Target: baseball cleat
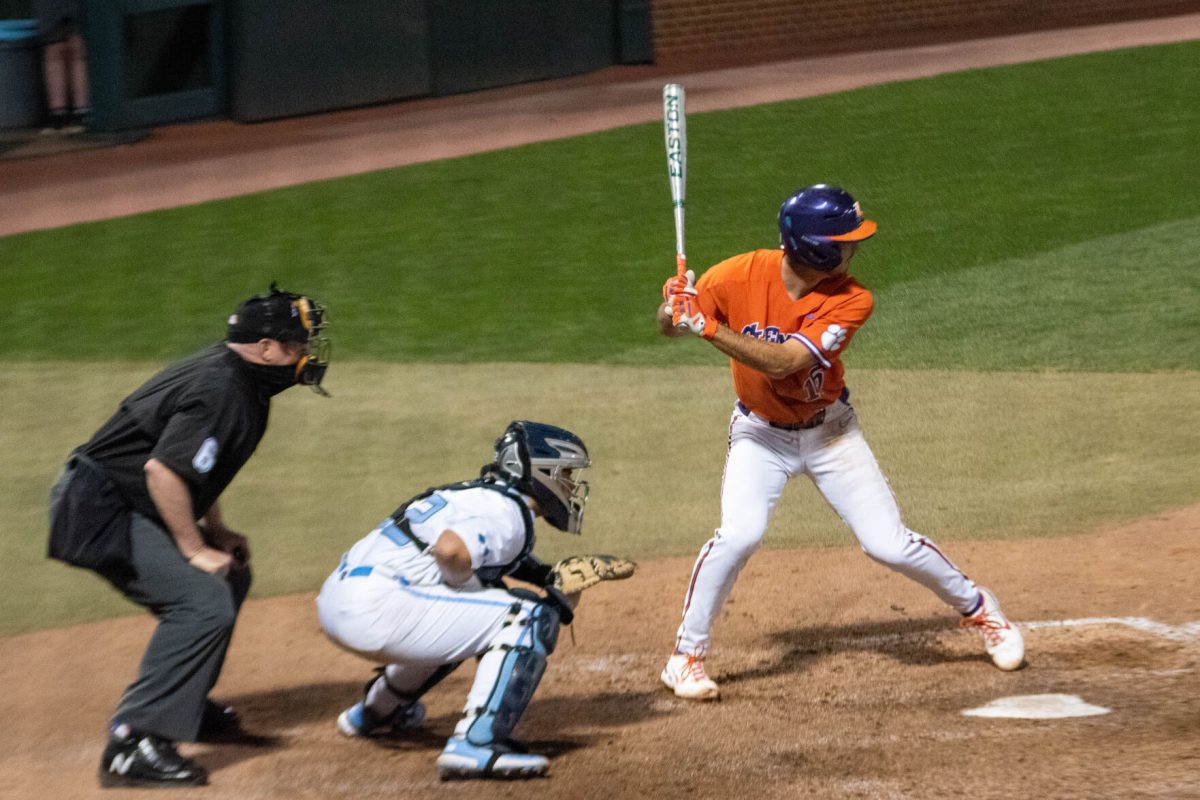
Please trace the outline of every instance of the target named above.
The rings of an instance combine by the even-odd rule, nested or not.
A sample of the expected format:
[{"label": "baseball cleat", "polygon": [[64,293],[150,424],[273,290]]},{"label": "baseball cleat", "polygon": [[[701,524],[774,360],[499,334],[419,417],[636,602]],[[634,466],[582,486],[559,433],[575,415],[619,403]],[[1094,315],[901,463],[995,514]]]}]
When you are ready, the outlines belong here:
[{"label": "baseball cleat", "polygon": [[660,676],[662,683],[678,697],[693,700],[712,700],[720,698],[718,684],[706,675],[702,658],[686,654],[674,654],[669,659]]},{"label": "baseball cleat", "polygon": [[368,737],[391,733],[397,733],[418,727],[423,723],[425,716],[425,707],[420,701],[398,706],[392,714],[382,718],[360,702],[341,713],[336,721],[339,732],[348,737]]},{"label": "baseball cleat", "polygon": [[1024,644],[1023,637],[1018,628],[1010,622],[1001,610],[998,602],[990,590],[980,587],[981,601],[979,608],[972,614],[963,618],[960,624],[961,628],[977,630],[983,640],[988,654],[999,669],[1009,671],[1018,669],[1024,663]]},{"label": "baseball cleat", "polygon": [[544,756],[522,752],[523,748],[515,742],[497,742],[484,746],[474,745],[462,737],[455,736],[449,739],[443,751],[436,761],[438,776],[441,780],[490,778],[513,779],[540,777],[548,771],[549,760]]},{"label": "baseball cleat", "polygon": [[99,783],[103,788],[120,787],[187,787],[208,785],[207,771],[192,760],[180,756],[173,743],[157,736],[129,733],[128,735],[111,737],[102,757],[99,772]]}]

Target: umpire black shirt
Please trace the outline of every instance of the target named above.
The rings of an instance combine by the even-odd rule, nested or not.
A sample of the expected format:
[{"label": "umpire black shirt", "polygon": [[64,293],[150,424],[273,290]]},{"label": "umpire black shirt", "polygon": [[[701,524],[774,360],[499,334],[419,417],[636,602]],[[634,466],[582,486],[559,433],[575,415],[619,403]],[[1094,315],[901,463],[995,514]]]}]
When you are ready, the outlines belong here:
[{"label": "umpire black shirt", "polygon": [[164,369],[123,400],[118,410],[79,451],[99,464],[134,510],[162,524],[148,490],[143,466],[153,456],[186,481],[191,491],[194,518],[201,519],[253,453],[267,428],[270,395],[259,389],[245,361],[221,342]]}]

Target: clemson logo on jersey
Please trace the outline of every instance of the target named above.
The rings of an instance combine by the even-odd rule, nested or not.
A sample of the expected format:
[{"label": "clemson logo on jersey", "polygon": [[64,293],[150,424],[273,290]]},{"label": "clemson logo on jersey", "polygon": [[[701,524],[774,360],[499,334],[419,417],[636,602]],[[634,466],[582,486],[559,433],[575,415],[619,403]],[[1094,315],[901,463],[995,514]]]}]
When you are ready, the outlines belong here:
[{"label": "clemson logo on jersey", "polygon": [[783,332],[777,326],[768,326],[762,329],[758,328],[759,322],[753,322],[743,327],[741,332],[757,339],[772,343],[781,343],[788,340],[789,335]]},{"label": "clemson logo on jersey", "polygon": [[840,349],[845,340],[848,333],[846,329],[839,325],[835,324],[831,324],[821,335],[821,343],[822,349],[828,352],[835,352]]}]

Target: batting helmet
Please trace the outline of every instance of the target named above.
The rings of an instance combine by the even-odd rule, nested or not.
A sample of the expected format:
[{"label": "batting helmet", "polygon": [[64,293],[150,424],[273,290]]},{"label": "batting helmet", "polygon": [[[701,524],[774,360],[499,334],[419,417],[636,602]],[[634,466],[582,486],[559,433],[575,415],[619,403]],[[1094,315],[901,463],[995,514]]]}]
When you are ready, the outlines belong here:
[{"label": "batting helmet", "polygon": [[821,271],[832,271],[842,262],[839,242],[865,240],[876,232],[877,222],[864,219],[858,202],[847,192],[839,187],[817,184],[805,188],[791,196],[782,204],[779,214],[781,245],[787,255]]}]

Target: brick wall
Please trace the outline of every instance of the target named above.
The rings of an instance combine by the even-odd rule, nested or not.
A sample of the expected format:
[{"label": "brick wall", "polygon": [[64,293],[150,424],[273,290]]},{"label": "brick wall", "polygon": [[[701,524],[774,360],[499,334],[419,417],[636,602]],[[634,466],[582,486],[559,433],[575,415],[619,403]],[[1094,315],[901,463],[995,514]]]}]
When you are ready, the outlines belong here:
[{"label": "brick wall", "polygon": [[1200,12],[1200,0],[650,0],[656,64],[668,66],[724,65],[839,52],[909,46],[1034,31]]}]

